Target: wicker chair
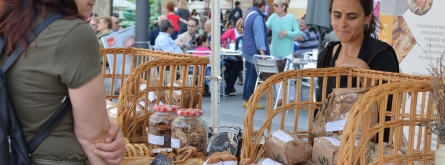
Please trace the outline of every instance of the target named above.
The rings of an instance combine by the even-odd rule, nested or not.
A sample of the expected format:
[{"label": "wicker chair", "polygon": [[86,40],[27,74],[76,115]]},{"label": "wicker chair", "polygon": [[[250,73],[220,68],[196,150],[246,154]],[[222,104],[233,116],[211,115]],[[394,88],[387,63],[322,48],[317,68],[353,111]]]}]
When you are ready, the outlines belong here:
[{"label": "wicker chair", "polygon": [[[195,59],[201,57],[191,56],[187,54],[179,54],[167,52],[155,51],[146,49],[134,48],[103,48],[99,51],[102,56],[102,61],[104,61],[102,64],[102,73],[106,82],[111,81],[110,89],[107,89],[108,92],[106,96],[110,100],[118,98],[124,83],[123,83],[129,75],[132,70],[138,66],[143,62],[159,59],[184,58],[188,58]],[[111,71],[107,72],[107,62]],[[125,58],[122,56],[125,55]]]},{"label": "wicker chair", "polygon": [[[125,136],[133,143],[138,142],[147,143],[147,133],[146,129],[140,129],[141,133],[137,134],[136,127],[143,128],[147,127],[147,121],[152,112],[153,111],[148,111],[149,103],[149,95],[152,91],[158,98],[155,100],[150,100],[151,105],[158,105],[163,98],[160,98],[162,92],[167,96],[162,104],[174,104],[178,105],[182,108],[202,108],[202,94],[204,86],[204,69],[200,69],[199,74],[197,69],[193,70],[195,76],[192,77],[191,84],[187,84],[189,76],[180,76],[180,82],[176,81],[176,82],[171,81],[166,85],[163,83],[152,84],[149,82],[145,83],[144,88],[140,88],[142,82],[156,79],[160,82],[164,82],[166,78],[167,67],[170,67],[170,72],[177,72],[177,68],[182,68],[181,75],[188,75],[189,67],[190,66],[205,68],[209,61],[209,59],[204,57],[194,58],[161,59],[148,61],[143,63],[132,71],[125,81],[119,97],[118,106],[117,123],[122,129]],[[144,108],[141,114],[137,114],[136,109],[141,103]],[[168,78],[170,80],[178,80],[177,74],[170,74]],[[179,100],[175,100],[173,94],[174,92],[181,93]],[[152,70],[158,70],[157,76],[153,76]],[[184,95],[188,95],[188,99]]]},{"label": "wicker chair", "polygon": [[[287,119],[289,120],[293,120],[292,129],[288,131],[301,135],[300,137],[308,139],[309,143],[312,143],[312,123],[314,110],[320,108],[323,102],[316,102],[312,99],[308,99],[308,101],[301,101],[300,97],[302,91],[300,86],[296,86],[296,97],[295,102],[284,104],[280,107],[273,109],[273,100],[274,96],[273,85],[280,83],[283,83],[283,88],[286,89],[288,84],[287,79],[296,79],[296,84],[301,84],[301,78],[305,77],[309,80],[310,86],[308,92],[304,95],[314,99],[315,93],[315,78],[319,77],[323,78],[322,85],[326,86],[328,77],[335,77],[337,81],[337,87],[339,87],[341,76],[347,76],[347,81],[348,87],[352,87],[352,81],[358,81],[355,83],[360,84],[360,79],[363,79],[364,84],[369,84],[372,86],[380,85],[386,83],[405,81],[428,81],[430,77],[422,76],[417,76],[397,73],[393,73],[359,69],[341,68],[324,68],[322,69],[313,69],[288,71],[273,75],[258,87],[254,94],[249,99],[248,105],[256,105],[259,101],[261,97],[266,96],[266,112],[267,116],[262,125],[261,124],[258,130],[254,130],[254,123],[256,110],[255,107],[249,106],[246,113],[244,124],[243,151],[241,157],[244,158],[252,158],[256,161],[261,157],[265,156],[265,150],[264,146],[260,145],[265,133],[272,131],[272,120],[279,114],[281,114],[279,120],[279,129],[284,130],[285,126],[286,111],[294,110],[294,113],[287,113],[293,116]],[[307,110],[307,128],[299,128],[299,123],[298,119],[303,110]],[[324,101],[328,94],[323,88],[321,99],[322,97]],[[283,101],[286,98],[287,92],[285,89],[282,94]],[[357,77],[357,80],[352,79]],[[254,136],[254,131],[257,133]]]},{"label": "wicker chair", "polygon": [[[345,129],[342,136],[337,164],[377,164],[381,165],[387,163],[411,164],[413,163],[426,165],[435,164],[430,161],[434,159],[434,151],[437,147],[425,125],[433,120],[433,103],[432,99],[428,93],[432,91],[428,82],[399,82],[381,85],[373,88],[361,96],[357,103],[351,109]],[[391,117],[390,121],[380,120],[378,124],[372,127],[369,126],[371,109],[373,106],[378,108],[380,118]],[[393,149],[392,154],[384,154],[383,132],[385,128],[390,129],[390,138],[389,144],[392,144]],[[374,146],[378,152],[371,158],[372,153],[368,154],[369,141],[378,134],[378,140]],[[392,95],[392,100],[391,111],[386,111],[388,103],[388,98]],[[360,123],[365,124],[362,128],[360,139],[356,139],[360,127]],[[405,136],[407,141],[403,143]]]}]

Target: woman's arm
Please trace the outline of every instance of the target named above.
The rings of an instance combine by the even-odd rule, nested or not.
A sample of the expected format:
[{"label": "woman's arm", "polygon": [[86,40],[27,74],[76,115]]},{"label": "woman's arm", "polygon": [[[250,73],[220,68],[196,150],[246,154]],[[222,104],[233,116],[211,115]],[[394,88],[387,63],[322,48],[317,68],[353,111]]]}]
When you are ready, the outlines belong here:
[{"label": "woman's arm", "polygon": [[107,164],[102,158],[93,153],[96,148],[96,144],[100,142],[104,142],[106,133],[110,126],[110,124],[106,110],[105,101],[105,94],[103,89],[105,89],[103,81],[103,77],[100,73],[99,75],[80,87],[75,89],[69,89],[69,94],[72,104],[73,108],[74,128],[74,132],[77,139],[91,164],[99,165],[103,164]]},{"label": "woman's arm", "polygon": [[234,28],[233,28],[231,29],[230,29],[224,33],[221,37],[221,41],[226,41],[227,39],[228,38],[232,35],[234,35]]},{"label": "woman's arm", "polygon": [[298,22],[297,22],[295,17],[292,17],[292,31],[288,31],[287,37],[294,38],[300,36],[301,36],[301,31],[299,27]]}]

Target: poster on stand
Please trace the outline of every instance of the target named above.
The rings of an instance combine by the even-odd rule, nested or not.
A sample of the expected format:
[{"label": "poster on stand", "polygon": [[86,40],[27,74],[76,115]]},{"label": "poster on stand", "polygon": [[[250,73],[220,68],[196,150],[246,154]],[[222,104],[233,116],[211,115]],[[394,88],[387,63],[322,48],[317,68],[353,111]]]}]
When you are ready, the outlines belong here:
[{"label": "poster on stand", "polygon": [[[106,36],[102,37],[102,41],[105,48],[134,48],[135,46],[135,26],[131,26],[131,27],[118,31]],[[124,59],[122,54],[117,54],[115,58],[113,54],[107,54],[107,61],[109,65],[109,71],[106,72],[108,72],[117,75],[121,74],[129,76],[130,72],[131,62],[131,58],[130,55],[125,55],[125,59]],[[120,82],[118,78],[115,79],[114,93],[117,94],[120,92]],[[115,67],[113,67],[114,61],[114,59],[116,59],[116,63]],[[107,81],[109,81],[108,78]]]},{"label": "poster on stand", "polygon": [[[445,19],[441,18],[445,13],[444,7],[445,5],[445,0],[380,0],[380,12],[379,16],[382,28],[379,33],[379,39],[388,43],[394,48],[398,58],[400,68],[403,73],[417,75],[429,75],[428,69],[431,64],[435,64],[436,60],[445,52]],[[409,141],[408,132],[415,131],[414,146],[417,146],[419,136],[423,137],[430,130],[417,126],[407,127],[402,130]],[[411,99],[418,99],[417,103],[423,103],[426,97],[419,96],[416,98],[408,98],[407,103],[411,103]],[[437,143],[433,134],[433,140],[430,148],[436,150]],[[411,105],[407,104],[405,109],[408,111]],[[416,109],[420,110],[422,105],[417,105]],[[421,143],[426,139],[421,138]]]}]

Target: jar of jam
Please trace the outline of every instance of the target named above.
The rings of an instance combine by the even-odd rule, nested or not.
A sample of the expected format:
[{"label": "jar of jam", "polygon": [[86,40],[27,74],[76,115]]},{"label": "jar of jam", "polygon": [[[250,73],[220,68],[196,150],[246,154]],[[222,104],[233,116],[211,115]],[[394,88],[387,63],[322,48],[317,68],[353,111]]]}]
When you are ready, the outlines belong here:
[{"label": "jar of jam", "polygon": [[149,119],[148,130],[148,143],[164,148],[168,148],[172,145],[170,143],[171,137],[171,125],[174,119],[177,117],[176,112],[179,108],[178,106],[174,105],[156,105],[155,104],[154,109],[155,112],[151,115]]},{"label": "jar of jam", "polygon": [[177,111],[177,116],[174,120],[172,124],[172,128],[171,147],[174,148],[180,148],[186,146],[195,146],[199,151],[204,152],[207,144],[208,134],[208,125],[206,121],[202,118],[203,112],[201,109],[182,109]]}]

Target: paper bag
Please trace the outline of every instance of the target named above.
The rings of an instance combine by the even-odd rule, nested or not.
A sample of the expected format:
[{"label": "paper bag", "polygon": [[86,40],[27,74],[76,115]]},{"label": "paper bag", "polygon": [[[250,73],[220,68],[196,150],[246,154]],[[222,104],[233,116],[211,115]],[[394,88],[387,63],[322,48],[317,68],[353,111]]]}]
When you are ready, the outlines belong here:
[{"label": "paper bag", "polygon": [[312,156],[312,162],[313,160],[316,164],[323,165],[336,165],[337,163],[338,151],[340,146],[340,142],[339,139],[331,137],[316,137],[314,141]]},{"label": "paper bag", "polygon": [[284,164],[294,164],[303,163],[310,159],[312,151],[312,146],[298,136],[294,134],[290,134],[280,130],[279,130],[274,133],[266,135],[265,142],[266,153],[267,157],[277,162]]}]

